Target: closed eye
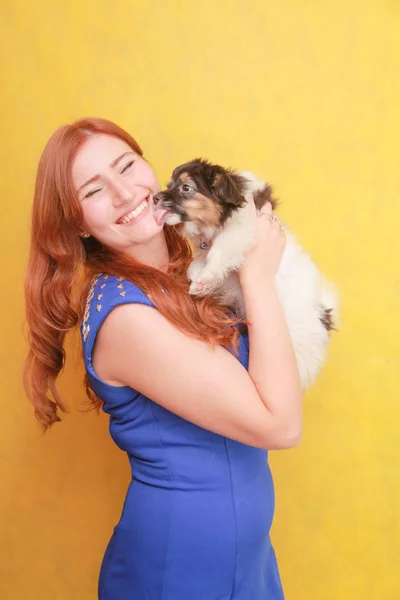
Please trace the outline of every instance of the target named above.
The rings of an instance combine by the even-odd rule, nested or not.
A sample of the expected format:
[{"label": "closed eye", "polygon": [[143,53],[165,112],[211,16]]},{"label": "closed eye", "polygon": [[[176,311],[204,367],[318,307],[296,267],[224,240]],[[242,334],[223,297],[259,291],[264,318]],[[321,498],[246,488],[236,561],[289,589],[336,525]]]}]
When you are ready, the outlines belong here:
[{"label": "closed eye", "polygon": [[123,168],[120,173],[122,174],[128,171],[132,165],[133,165],[135,161],[133,160],[131,161],[129,161]]},{"label": "closed eye", "polygon": [[91,190],[84,196],[84,200],[86,198],[88,198],[92,196],[98,192],[101,191],[102,188],[97,188],[95,189]]}]

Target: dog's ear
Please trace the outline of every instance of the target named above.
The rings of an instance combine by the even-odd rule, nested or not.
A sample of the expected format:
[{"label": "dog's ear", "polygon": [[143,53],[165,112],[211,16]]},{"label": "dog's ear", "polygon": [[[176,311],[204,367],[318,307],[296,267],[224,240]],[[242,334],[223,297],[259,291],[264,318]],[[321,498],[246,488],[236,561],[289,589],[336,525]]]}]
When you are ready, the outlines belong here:
[{"label": "dog's ear", "polygon": [[211,186],[212,191],[217,198],[221,199],[224,203],[228,203],[238,207],[242,206],[247,202],[242,194],[240,186],[235,180],[235,178],[229,173],[224,171],[222,172],[217,172],[214,177]]}]

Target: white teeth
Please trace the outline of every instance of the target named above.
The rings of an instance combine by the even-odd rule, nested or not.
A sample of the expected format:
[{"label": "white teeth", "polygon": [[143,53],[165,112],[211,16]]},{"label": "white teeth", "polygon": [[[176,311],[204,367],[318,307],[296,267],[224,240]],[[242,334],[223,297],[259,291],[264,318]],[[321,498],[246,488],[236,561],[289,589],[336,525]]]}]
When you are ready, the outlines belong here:
[{"label": "white teeth", "polygon": [[126,215],[123,218],[119,219],[117,223],[125,224],[129,223],[132,219],[138,216],[147,207],[148,203],[147,199],[145,199],[137,208]]}]

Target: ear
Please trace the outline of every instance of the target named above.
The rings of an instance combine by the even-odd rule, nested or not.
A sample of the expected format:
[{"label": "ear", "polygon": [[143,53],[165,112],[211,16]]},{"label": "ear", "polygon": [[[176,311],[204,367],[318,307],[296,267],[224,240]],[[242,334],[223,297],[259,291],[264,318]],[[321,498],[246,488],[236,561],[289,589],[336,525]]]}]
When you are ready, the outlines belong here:
[{"label": "ear", "polygon": [[239,207],[243,206],[246,202],[246,201],[241,192],[239,185],[235,181],[231,174],[227,172],[218,172],[215,176],[212,183],[211,188],[215,196],[224,202]]}]

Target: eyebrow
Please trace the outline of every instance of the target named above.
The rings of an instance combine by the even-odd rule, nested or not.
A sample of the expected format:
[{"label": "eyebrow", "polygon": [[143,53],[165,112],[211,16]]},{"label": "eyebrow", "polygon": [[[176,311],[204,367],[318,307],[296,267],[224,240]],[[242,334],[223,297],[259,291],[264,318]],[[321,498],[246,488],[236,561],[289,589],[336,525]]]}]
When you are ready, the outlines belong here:
[{"label": "eyebrow", "polygon": [[[100,175],[98,174],[88,180],[78,188],[77,193],[78,193],[86,186],[100,179]],[[114,168],[118,163],[121,159],[130,154],[134,155],[134,152],[130,151],[127,151],[114,160],[110,165],[111,168]]]}]

